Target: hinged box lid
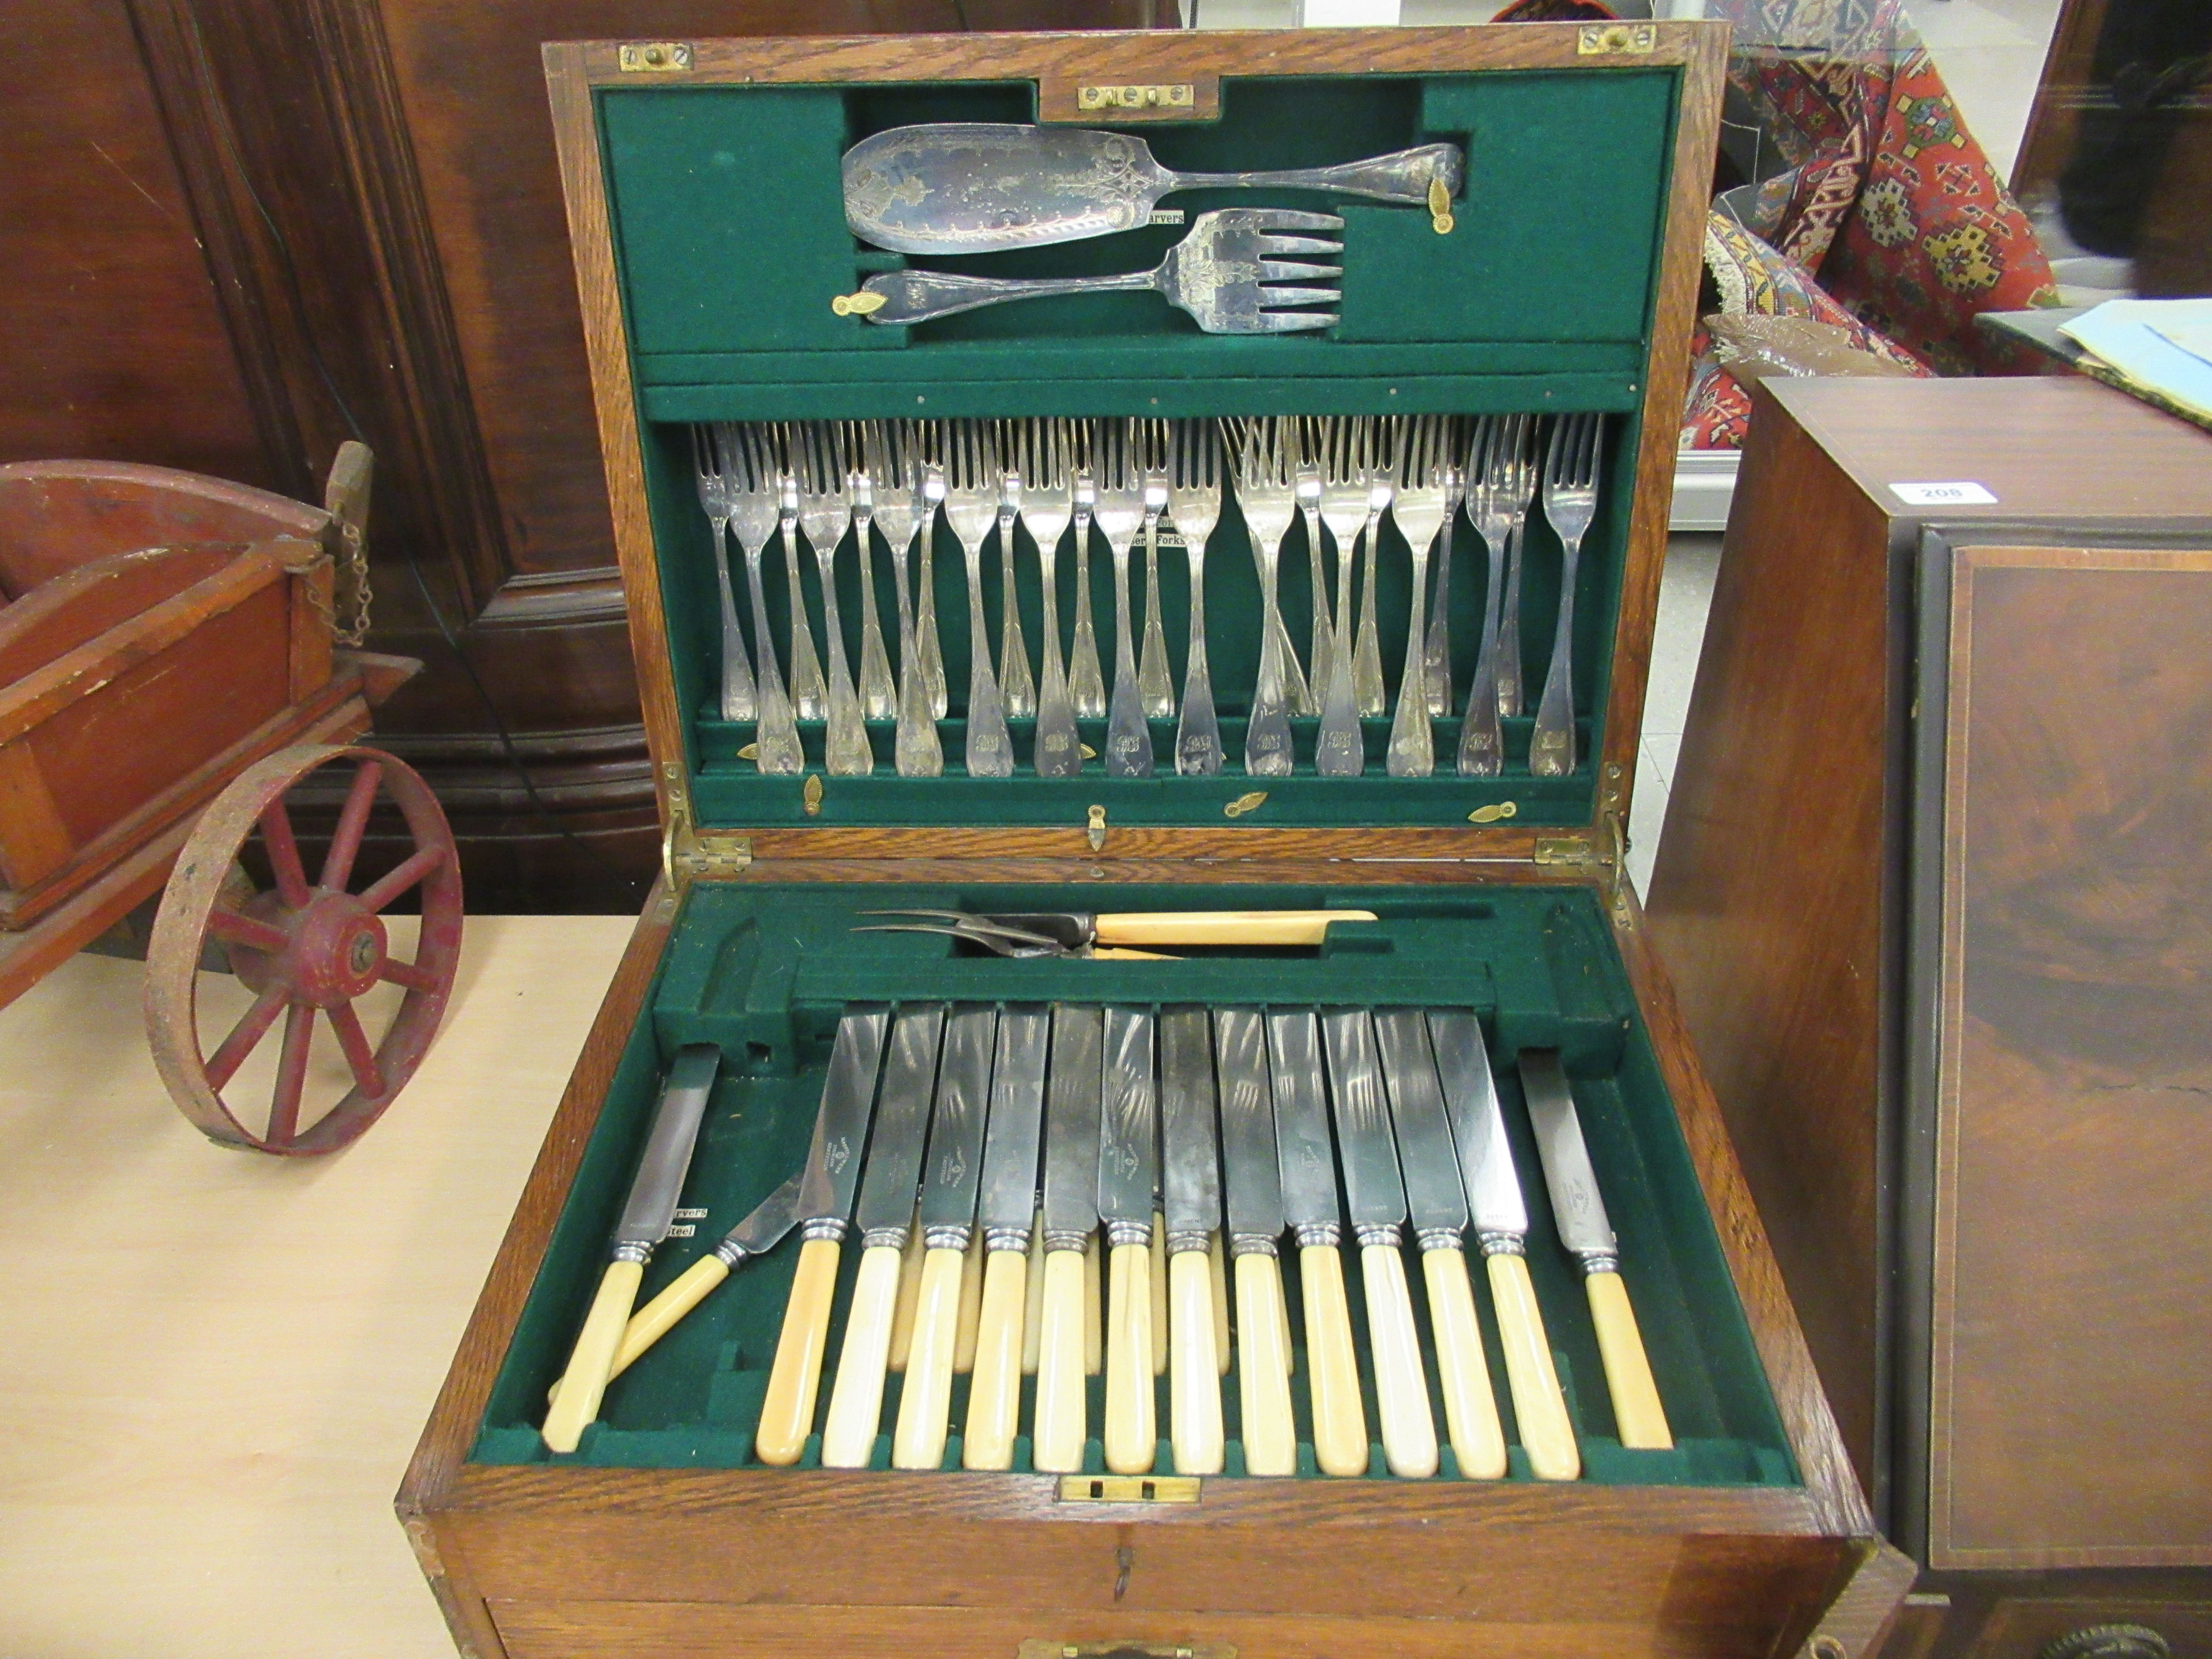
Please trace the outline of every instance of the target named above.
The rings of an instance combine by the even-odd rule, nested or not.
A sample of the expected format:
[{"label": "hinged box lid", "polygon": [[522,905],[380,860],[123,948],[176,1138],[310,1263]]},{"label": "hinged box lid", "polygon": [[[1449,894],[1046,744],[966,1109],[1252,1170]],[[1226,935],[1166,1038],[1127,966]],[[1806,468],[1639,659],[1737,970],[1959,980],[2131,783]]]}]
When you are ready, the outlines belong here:
[{"label": "hinged box lid", "polygon": [[[1256,33],[1205,32],[552,44],[546,58],[636,662],[674,874],[834,874],[1024,859],[1041,874],[1103,873],[1103,860],[1249,862],[1272,872],[1376,858],[1555,863],[1618,874],[1648,667],[1725,45],[1723,25],[1640,24]],[[872,775],[829,775],[823,722],[801,722],[805,773],[764,776],[750,759],[751,726],[720,720],[720,605],[713,529],[696,494],[694,428],[714,422],[962,418],[1443,416],[1509,415],[1598,414],[1605,434],[1595,516],[1582,544],[1571,629],[1577,763],[1561,777],[1531,772],[1528,728],[1551,660],[1563,556],[1538,499],[1519,541],[1524,714],[1507,719],[1502,774],[1459,776],[1454,757],[1487,607],[1485,540],[1461,517],[1449,592],[1453,709],[1431,723],[1433,775],[1389,777],[1382,762],[1405,655],[1413,588],[1409,551],[1385,521],[1375,593],[1387,713],[1364,720],[1365,773],[1324,779],[1312,769],[1315,720],[1296,720],[1300,762],[1291,776],[1248,776],[1240,761],[1259,654],[1259,579],[1237,508],[1226,505],[1204,562],[1208,653],[1226,763],[1218,775],[1176,776],[1172,720],[1154,721],[1155,776],[1036,775],[1026,723],[1013,721],[1014,776],[966,777],[960,764],[968,626],[960,544],[939,525],[934,569],[951,702],[941,777],[897,776],[890,721],[871,722]],[[1163,166],[1210,171],[1315,167],[1442,142],[1466,155],[1457,197],[1400,205],[1299,191],[1193,191],[1168,198],[1163,223],[1085,241],[942,260],[883,252],[847,228],[840,161],[854,143],[896,125],[953,121],[1069,124],[1140,137]],[[1337,323],[1291,336],[1209,335],[1155,293],[1082,294],[1003,305],[902,327],[877,325],[847,302],[869,276],[914,267],[1025,277],[1127,272],[1156,264],[1202,210],[1231,203],[1327,210],[1344,220]],[[1180,695],[1190,584],[1172,538],[1159,554],[1162,618]],[[1305,657],[1310,561],[1296,524],[1281,544],[1285,629]],[[848,661],[860,672],[862,577],[848,538],[835,574]],[[790,672],[786,566],[772,541],[762,569],[774,650]],[[1024,538],[1014,580],[1030,661],[1043,634],[1034,554]],[[894,558],[877,538],[871,578],[879,622],[895,658]],[[1111,676],[1113,610],[1105,548],[1088,558],[1103,658]],[[1000,562],[987,552],[981,569],[994,659],[1000,653]],[[1060,644],[1072,646],[1073,550],[1057,550]],[[729,548],[732,593],[755,653],[743,558]],[[818,645],[823,616],[811,557],[800,585]],[[1088,749],[1103,748],[1103,720],[1081,725]]]}]

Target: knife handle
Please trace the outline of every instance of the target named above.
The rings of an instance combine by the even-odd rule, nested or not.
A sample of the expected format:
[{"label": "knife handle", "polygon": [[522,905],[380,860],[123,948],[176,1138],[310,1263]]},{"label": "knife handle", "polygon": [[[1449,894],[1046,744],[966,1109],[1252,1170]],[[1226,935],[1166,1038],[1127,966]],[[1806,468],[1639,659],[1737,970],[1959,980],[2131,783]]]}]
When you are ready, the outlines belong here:
[{"label": "knife handle", "polygon": [[1252,1251],[1235,1257],[1242,1437],[1246,1473],[1253,1476],[1291,1476],[1297,1473],[1297,1446],[1290,1392],[1286,1315],[1278,1261],[1273,1255]]},{"label": "knife handle", "polygon": [[947,1432],[951,1386],[957,1340],[965,1251],[933,1246],[926,1254],[906,1370],[893,1438],[892,1467],[902,1469],[937,1469],[942,1462]]},{"label": "knife handle", "polygon": [[1230,1297],[1225,1235],[1218,1231],[1209,1237],[1208,1255],[1213,1336],[1218,1376],[1226,1376],[1231,1366],[1231,1336]]},{"label": "knife handle", "polygon": [[1018,1424],[1029,1279],[1027,1252],[1018,1248],[987,1250],[967,1417],[963,1430],[963,1467],[971,1470],[1011,1469]]},{"label": "knife handle", "polygon": [[1316,946],[1325,942],[1329,924],[1340,921],[1375,921],[1373,912],[1337,910],[1259,910],[1254,911],[1130,913],[1097,915],[1094,920],[1094,943],[1102,945],[1193,945],[1275,946]]},{"label": "knife handle", "polygon": [[619,1259],[608,1265],[572,1352],[556,1398],[544,1419],[542,1432],[545,1444],[557,1454],[574,1451],[586,1427],[596,1419],[617,1351],[641,1281],[643,1262]]},{"label": "knife handle", "polygon": [[1498,1479],[1508,1473],[1507,1452],[1482,1343],[1464,1253],[1455,1244],[1425,1249],[1422,1259],[1449,1437],[1461,1476],[1472,1479]]},{"label": "knife handle", "polygon": [[908,1241],[902,1255],[901,1269],[892,1319],[886,1363],[891,1371],[903,1371],[911,1342],[915,1315],[919,1301],[921,1270],[926,1252],[918,1212],[908,1231]]},{"label": "knife handle", "polygon": [[981,1227],[976,1229],[972,1244],[964,1254],[957,1316],[957,1327],[952,1367],[956,1374],[967,1375],[972,1373],[977,1346],[986,1255],[987,1252]]},{"label": "knife handle", "polygon": [[781,1466],[796,1462],[811,1429],[841,1250],[839,1238],[818,1237],[803,1241],[756,1432],[756,1455],[765,1463]]},{"label": "knife handle", "polygon": [[1085,1297],[1083,1333],[1085,1376],[1100,1376],[1103,1370],[1103,1249],[1098,1233],[1092,1233],[1085,1250]]},{"label": "knife handle", "polygon": [[867,1247],[862,1254],[822,1441],[822,1464],[825,1468],[860,1468],[870,1463],[879,1425],[892,1323],[901,1279],[902,1249],[896,1245]]},{"label": "knife handle", "polygon": [[1533,1474],[1539,1480],[1571,1480],[1581,1474],[1579,1452],[1524,1257],[1517,1249],[1492,1251],[1486,1256],[1487,1274],[1498,1316],[1500,1338],[1520,1438]]},{"label": "knife handle", "polygon": [[1307,1370],[1316,1462],[1324,1474],[1337,1476],[1361,1476],[1369,1468],[1369,1444],[1343,1280],[1340,1250],[1334,1244],[1310,1244],[1301,1247],[1300,1261],[1308,1364]]},{"label": "knife handle", "polygon": [[[628,1319],[609,1372],[609,1381],[623,1373],[728,1276],[731,1268],[718,1255],[711,1255],[697,1261]],[[557,1380],[548,1392],[549,1405],[558,1399],[562,1385]]]},{"label": "knife handle", "polygon": [[1153,1374],[1157,1378],[1167,1374],[1172,1332],[1170,1314],[1169,1276],[1165,1219],[1161,1212],[1153,1212],[1149,1257]]},{"label": "knife handle", "polygon": [[1085,1292],[1085,1251],[1054,1249],[1044,1255],[1040,1322],[1040,1352],[1036,1377],[1032,1462],[1039,1473],[1078,1473],[1082,1466],[1086,1439]]},{"label": "knife handle", "polygon": [[1674,1442],[1623,1281],[1616,1270],[1587,1273],[1585,1283],[1622,1446],[1640,1449],[1669,1449]]},{"label": "knife handle", "polygon": [[1188,1474],[1215,1474],[1223,1471],[1224,1449],[1219,1371],[1214,1328],[1213,1278],[1209,1249],[1187,1249],[1170,1256],[1169,1266],[1171,1321],[1170,1347],[1172,1354],[1170,1437],[1176,1472]]},{"label": "knife handle", "polygon": [[1363,1245],[1362,1268],[1382,1436],[1387,1464],[1394,1474],[1405,1478],[1427,1478],[1440,1467],[1437,1444],[1401,1246],[1393,1242]]},{"label": "knife handle", "polygon": [[1023,1322],[1021,1373],[1033,1376],[1037,1372],[1041,1346],[1045,1249],[1042,1208],[1036,1211],[1026,1260],[1026,1304]]},{"label": "knife handle", "polygon": [[1158,1448],[1154,1413],[1153,1306],[1151,1282],[1151,1246],[1142,1242],[1113,1246],[1110,1253],[1103,1447],[1106,1468],[1113,1474],[1144,1474],[1152,1471]]}]

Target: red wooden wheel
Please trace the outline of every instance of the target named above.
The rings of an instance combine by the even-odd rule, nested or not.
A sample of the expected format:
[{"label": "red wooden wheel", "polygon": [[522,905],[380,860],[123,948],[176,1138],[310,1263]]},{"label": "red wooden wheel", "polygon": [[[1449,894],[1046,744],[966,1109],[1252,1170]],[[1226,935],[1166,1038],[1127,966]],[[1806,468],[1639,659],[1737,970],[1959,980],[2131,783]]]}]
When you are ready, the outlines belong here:
[{"label": "red wooden wheel", "polygon": [[[152,1050],[162,1079],[184,1114],[216,1143],[292,1157],[326,1152],[348,1145],[375,1121],[421,1063],[441,1021],[458,964],[464,915],[457,852],[444,815],[427,784],[406,764],[371,748],[302,745],[281,751],[242,773],[209,807],[176,862],[149,939],[144,1003]],[[283,798],[308,773],[348,759],[355,772],[320,872],[309,884]],[[204,1050],[199,1030],[199,971],[205,944],[215,939],[253,1000],[211,1050]],[[415,849],[385,877],[352,891],[352,868],[380,791],[400,810]],[[222,1093],[282,1018],[283,1032],[267,1111],[234,1115]],[[351,1089],[319,1115],[308,1105],[317,1017],[326,1020],[344,1066],[325,1092],[349,1081]],[[382,912],[404,893],[420,888],[421,926],[411,963],[391,955]],[[385,983],[401,988],[399,1001],[380,1039],[372,1043],[355,1002]],[[276,885],[258,894],[240,880],[234,860],[257,829]]]}]

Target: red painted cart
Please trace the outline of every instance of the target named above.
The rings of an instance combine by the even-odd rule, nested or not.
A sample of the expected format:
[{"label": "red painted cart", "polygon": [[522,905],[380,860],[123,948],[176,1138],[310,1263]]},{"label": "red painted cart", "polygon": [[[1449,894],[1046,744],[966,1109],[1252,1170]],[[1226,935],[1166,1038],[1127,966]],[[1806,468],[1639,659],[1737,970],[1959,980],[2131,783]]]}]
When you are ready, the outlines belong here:
[{"label": "red painted cart", "polygon": [[[149,944],[145,1005],[153,1052],[164,1080],[186,1115],[216,1143],[291,1156],[333,1151],[365,1131],[415,1072],[436,1031],[457,967],[463,912],[459,862],[443,812],[421,777],[396,758],[356,744],[378,704],[420,664],[343,648],[335,611],[337,568],[353,574],[349,599],[366,607],[362,545],[371,468],[367,448],[348,444],[333,469],[324,507],[169,469],[108,463],[29,463],[0,466],[0,1006],[167,885]],[[286,798],[296,784],[325,767],[351,769],[327,852],[312,880],[302,862]],[[357,854],[380,800],[395,809],[413,844],[394,868],[369,882],[354,878]],[[204,1042],[203,969],[228,966],[251,994]],[[344,1062],[345,1086],[333,1103],[312,1098],[310,1052],[319,1020],[327,1022]],[[257,1048],[282,1027],[273,1073],[254,1070],[268,1103],[235,1109],[223,1098]],[[407,894],[418,895],[422,921],[411,962],[392,954],[381,913]],[[373,1040],[354,1005],[383,983],[400,988],[390,1020]],[[275,885],[257,892],[239,857],[256,835]]]}]

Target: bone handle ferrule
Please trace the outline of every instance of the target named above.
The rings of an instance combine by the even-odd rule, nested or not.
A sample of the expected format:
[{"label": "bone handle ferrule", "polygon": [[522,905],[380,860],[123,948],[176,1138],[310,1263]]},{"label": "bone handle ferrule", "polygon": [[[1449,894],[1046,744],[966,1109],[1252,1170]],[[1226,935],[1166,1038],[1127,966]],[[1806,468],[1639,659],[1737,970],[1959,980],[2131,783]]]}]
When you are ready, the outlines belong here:
[{"label": "bone handle ferrule", "polygon": [[1224,1442],[1213,1310],[1213,1276],[1207,1235],[1178,1235],[1171,1238],[1169,1261],[1170,1313],[1170,1439],[1176,1471],[1186,1474],[1218,1474],[1224,1467]]},{"label": "bone handle ferrule", "polygon": [[[1109,1259],[1109,1327],[1106,1357],[1106,1393],[1103,1447],[1106,1468],[1115,1474],[1144,1474],[1152,1471],[1158,1447],[1153,1405],[1153,1303],[1151,1283],[1151,1248],[1141,1230],[1134,1242],[1113,1243]],[[1115,1224],[1117,1234],[1125,1231],[1127,1224]]]},{"label": "bone handle ferrule", "polygon": [[1080,1471],[1086,1437],[1085,1272],[1085,1235],[1075,1235],[1072,1246],[1057,1242],[1066,1236],[1048,1237],[1044,1255],[1032,1460],[1039,1473],[1067,1474]]},{"label": "bone handle ferrule", "polygon": [[1362,1271],[1382,1443],[1387,1464],[1394,1474],[1405,1478],[1425,1478],[1436,1474],[1439,1462],[1433,1418],[1430,1409],[1425,1376],[1396,1227],[1360,1228]]},{"label": "bone handle ferrule", "polygon": [[1461,1475],[1471,1479],[1500,1479],[1507,1472],[1507,1452],[1482,1344],[1465,1259],[1456,1230],[1421,1234],[1422,1260],[1449,1434]]}]

